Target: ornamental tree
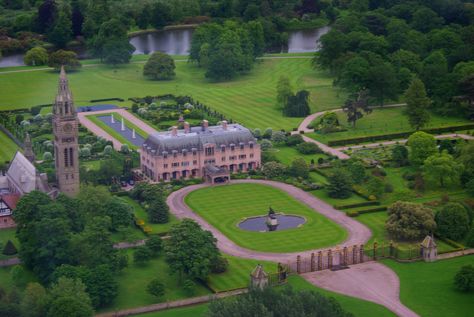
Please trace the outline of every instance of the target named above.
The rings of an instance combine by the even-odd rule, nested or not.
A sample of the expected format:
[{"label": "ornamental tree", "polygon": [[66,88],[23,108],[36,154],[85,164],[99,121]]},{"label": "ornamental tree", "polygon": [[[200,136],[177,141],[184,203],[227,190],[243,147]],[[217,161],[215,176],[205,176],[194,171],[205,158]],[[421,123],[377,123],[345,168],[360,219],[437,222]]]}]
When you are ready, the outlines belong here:
[{"label": "ornamental tree", "polygon": [[152,223],[167,223],[169,220],[169,208],[167,204],[166,205],[165,197],[162,195],[158,195],[150,202],[148,207],[147,209],[149,221]]},{"label": "ornamental tree", "polygon": [[459,240],[465,237],[469,230],[470,226],[469,216],[467,211],[461,204],[457,203],[448,203],[437,213],[435,218],[437,226],[437,232],[439,235],[455,241]]},{"label": "ornamental tree", "polygon": [[342,199],[347,198],[351,196],[352,186],[352,177],[347,170],[339,168],[334,171],[328,178],[328,183],[327,187],[328,195],[333,198],[337,198]]},{"label": "ornamental tree", "polygon": [[37,46],[29,50],[28,50],[24,58],[24,61],[26,65],[33,66],[37,66],[46,65],[48,62],[48,55],[47,50],[42,47]]},{"label": "ornamental tree", "polygon": [[211,232],[204,230],[195,221],[186,218],[181,222],[171,227],[169,234],[169,238],[166,242],[165,246],[166,260],[170,267],[171,271],[178,272],[181,276],[184,274],[191,278],[196,278],[205,280],[211,271],[212,262],[221,256],[216,244],[217,240],[214,237]]},{"label": "ornamental tree", "polygon": [[408,139],[407,143],[410,149],[409,159],[412,164],[419,166],[423,164],[428,157],[437,153],[437,147],[435,138],[432,135],[422,131],[419,131],[412,134]]},{"label": "ornamental tree", "polygon": [[424,165],[423,169],[426,177],[434,180],[439,183],[441,187],[445,187],[445,182],[447,178],[454,182],[458,180],[460,175],[463,170],[463,165],[455,161],[453,157],[446,152],[448,151],[444,151],[441,153],[437,153],[429,157],[424,161]]},{"label": "ornamental tree", "polygon": [[386,222],[385,227],[390,236],[398,240],[414,240],[422,238],[428,234],[433,233],[436,228],[433,211],[429,208],[422,205],[408,202],[397,201],[388,207],[388,218]]},{"label": "ornamental tree", "polygon": [[397,145],[393,147],[391,155],[392,160],[397,163],[398,166],[403,166],[408,164],[408,158],[409,154],[408,150],[405,146],[401,145]]},{"label": "ornamental tree", "polygon": [[49,67],[53,67],[56,70],[60,70],[61,66],[65,67],[66,71],[78,70],[81,66],[76,53],[72,51],[58,50],[58,51],[51,53],[49,57],[48,64]]},{"label": "ornamental tree", "polygon": [[158,298],[163,296],[165,293],[165,287],[163,283],[158,279],[155,278],[148,283],[147,288],[147,292],[152,295]]},{"label": "ornamental tree", "polygon": [[175,75],[175,64],[173,59],[167,54],[157,51],[152,54],[146,63],[143,70],[143,75],[152,79],[157,80],[165,80],[173,78]]},{"label": "ornamental tree", "polygon": [[418,130],[426,125],[430,120],[430,116],[428,111],[431,101],[427,96],[426,90],[423,83],[419,78],[415,78],[405,92],[405,99],[407,104],[406,113],[408,115],[409,123],[414,129]]}]

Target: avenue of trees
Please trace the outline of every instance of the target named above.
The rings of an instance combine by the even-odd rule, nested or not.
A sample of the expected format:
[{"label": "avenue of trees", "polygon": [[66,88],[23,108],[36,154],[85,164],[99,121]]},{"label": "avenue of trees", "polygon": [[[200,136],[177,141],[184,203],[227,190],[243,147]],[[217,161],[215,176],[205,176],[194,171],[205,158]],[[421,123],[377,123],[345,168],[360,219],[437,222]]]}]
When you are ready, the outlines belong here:
[{"label": "avenue of trees", "polygon": [[474,43],[472,36],[474,29],[472,22],[474,18],[472,7],[460,1],[402,1],[352,1],[358,5],[348,6],[349,14],[338,16],[331,31],[322,37],[322,50],[315,55],[314,65],[330,70],[336,77],[335,83],[352,93],[367,90],[372,104],[383,105],[385,100],[396,100],[404,91],[410,108],[408,112],[412,126],[416,129],[422,128],[429,119],[426,110],[430,109],[438,113],[452,115],[462,115],[469,118],[474,118]]}]

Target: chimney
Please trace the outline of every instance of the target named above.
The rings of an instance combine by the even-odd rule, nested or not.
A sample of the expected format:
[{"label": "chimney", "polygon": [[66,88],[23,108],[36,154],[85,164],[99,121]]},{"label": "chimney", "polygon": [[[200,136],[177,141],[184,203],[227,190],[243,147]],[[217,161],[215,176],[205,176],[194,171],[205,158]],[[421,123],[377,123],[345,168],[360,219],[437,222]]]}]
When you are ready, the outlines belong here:
[{"label": "chimney", "polygon": [[202,129],[203,131],[207,130],[209,125],[208,120],[203,120],[202,123]]},{"label": "chimney", "polygon": [[172,129],[171,135],[173,136],[177,136],[178,132],[178,130],[177,126],[173,126]]},{"label": "chimney", "polygon": [[189,133],[190,131],[190,126],[189,122],[185,121],[187,122],[184,122],[184,131],[185,133]]},{"label": "chimney", "polygon": [[225,120],[222,121],[222,126],[223,130],[227,130],[227,126],[228,122]]}]

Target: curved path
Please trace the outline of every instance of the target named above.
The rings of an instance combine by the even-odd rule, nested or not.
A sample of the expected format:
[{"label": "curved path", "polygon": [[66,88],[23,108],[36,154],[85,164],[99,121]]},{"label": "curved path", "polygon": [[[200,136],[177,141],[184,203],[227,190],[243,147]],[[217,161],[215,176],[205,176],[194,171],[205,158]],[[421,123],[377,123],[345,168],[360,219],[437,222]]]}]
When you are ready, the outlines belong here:
[{"label": "curved path", "polygon": [[302,276],[311,283],[317,286],[328,290],[369,301],[382,305],[398,315],[404,317],[417,317],[418,315],[401,303],[399,298],[400,292],[400,282],[396,273],[386,266],[380,263],[374,262],[366,263],[351,266],[349,270],[332,271],[328,270],[303,274]]},{"label": "curved path", "polygon": [[[198,189],[210,186],[206,184],[199,184],[185,187],[170,194],[167,200],[171,212],[179,218],[190,218],[199,223],[201,227],[212,232],[217,241],[217,245],[221,251],[230,255],[238,257],[261,260],[286,263],[290,260],[295,260],[297,255],[308,256],[313,252],[327,250],[330,246],[326,248],[292,253],[272,253],[252,250],[241,247],[236,244],[194,212],[185,204],[184,199],[189,193]],[[234,180],[230,184],[247,183],[261,184],[274,187],[287,193],[297,200],[308,206],[316,212],[321,214],[343,227],[348,233],[348,238],[340,246],[351,246],[355,244],[365,244],[371,236],[371,231],[365,226],[359,222],[345,215],[345,213],[337,210],[327,203],[300,189],[288,184],[273,181],[261,180]]]},{"label": "curved path", "polygon": [[[316,140],[311,138],[304,135],[304,133],[311,133],[315,130],[307,127],[316,119],[324,114],[329,111],[334,112],[339,112],[344,110],[341,108],[338,109],[332,109],[324,111],[314,113],[306,117],[300,124],[297,131],[293,131],[292,134],[298,134],[303,133],[302,137],[304,141],[316,144],[323,152],[337,157],[342,160],[351,158],[347,154],[343,153],[341,149],[337,148],[333,148]],[[403,104],[394,104],[382,106],[372,107],[372,109],[381,108],[388,108],[405,106],[407,104],[401,103]]]}]

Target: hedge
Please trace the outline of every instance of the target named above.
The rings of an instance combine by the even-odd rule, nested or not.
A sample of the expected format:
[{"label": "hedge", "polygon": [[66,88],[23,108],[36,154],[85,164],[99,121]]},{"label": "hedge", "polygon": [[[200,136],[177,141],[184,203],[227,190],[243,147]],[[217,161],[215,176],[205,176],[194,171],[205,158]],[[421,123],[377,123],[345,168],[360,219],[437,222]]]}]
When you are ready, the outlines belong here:
[{"label": "hedge", "polygon": [[126,100],[123,99],[118,97],[114,97],[114,98],[95,99],[88,101],[92,103],[98,102],[111,101],[117,101],[122,102]]},{"label": "hedge", "polygon": [[[329,141],[327,146],[342,146],[361,143],[396,139],[407,138],[416,131],[409,131],[411,132],[406,132],[387,134],[371,136],[354,138],[337,140]],[[433,134],[439,134],[447,132],[453,132],[472,129],[474,128],[474,124],[464,124],[466,125],[451,126],[438,128],[422,129],[422,131]]]},{"label": "hedge", "polygon": [[365,209],[356,211],[348,211],[346,214],[347,216],[352,217],[356,217],[362,214],[374,213],[379,212],[385,211],[387,210],[387,206],[382,206],[378,207],[369,209]]},{"label": "hedge", "polygon": [[342,209],[340,210],[355,208],[360,207],[381,205],[379,201],[367,201],[369,202],[364,202],[351,204],[343,205],[334,205],[332,206],[336,209]]}]

